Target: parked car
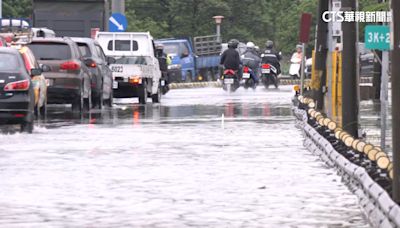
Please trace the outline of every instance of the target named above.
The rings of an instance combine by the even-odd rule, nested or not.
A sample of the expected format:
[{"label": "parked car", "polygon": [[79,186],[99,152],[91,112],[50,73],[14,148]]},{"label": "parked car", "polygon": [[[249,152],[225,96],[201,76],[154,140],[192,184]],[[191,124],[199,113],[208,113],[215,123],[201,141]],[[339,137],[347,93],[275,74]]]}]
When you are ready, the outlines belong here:
[{"label": "parked car", "polygon": [[34,87],[30,77],[40,76],[42,73],[42,69],[34,68],[30,69],[30,71],[26,70],[25,64],[22,56],[18,50],[14,48],[0,47],[0,122],[4,124],[21,124],[21,131],[25,131],[31,133],[33,130],[33,124],[35,100]]},{"label": "parked car", "polygon": [[44,73],[48,87],[48,104],[72,104],[72,110],[75,112],[81,112],[90,110],[91,104],[91,80],[92,74],[88,68],[84,63],[83,57],[76,43],[70,38],[65,37],[63,38],[36,38],[28,45],[34,54],[40,64],[44,64],[49,66],[50,70]]},{"label": "parked car", "polygon": [[[46,80],[42,72],[47,71],[49,70],[49,66],[45,65],[40,66],[31,50],[26,46],[19,46],[12,46],[19,51],[23,59],[25,68],[31,75],[31,80],[33,87],[35,99],[35,106],[34,111],[36,116],[41,117],[45,117],[47,110],[47,85]],[[35,75],[31,74],[32,69],[41,69],[42,73]]]},{"label": "parked car", "polygon": [[84,62],[89,68],[93,75],[91,82],[92,96],[92,102],[94,107],[101,109],[104,102],[111,108],[113,100],[113,83],[112,72],[108,65],[115,63],[115,59],[111,57],[106,57],[104,53],[102,48],[98,42],[90,38],[72,38],[77,44],[84,58]]}]

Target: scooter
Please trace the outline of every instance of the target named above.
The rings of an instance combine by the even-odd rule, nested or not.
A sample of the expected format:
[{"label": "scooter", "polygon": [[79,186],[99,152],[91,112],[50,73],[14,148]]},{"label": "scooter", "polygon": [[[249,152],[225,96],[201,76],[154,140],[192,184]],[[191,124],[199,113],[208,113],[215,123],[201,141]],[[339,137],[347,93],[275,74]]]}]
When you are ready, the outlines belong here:
[{"label": "scooter", "polygon": [[291,59],[291,63],[289,71],[289,75],[293,78],[291,79],[300,79],[301,62],[302,60],[300,56],[301,55],[298,55],[294,54]]},{"label": "scooter", "polygon": [[261,80],[266,89],[267,89],[270,87],[268,86],[272,84],[276,87],[274,88],[278,88],[279,84],[278,78],[277,75],[277,70],[273,65],[266,63],[264,64],[262,64],[261,74],[262,72]]},{"label": "scooter", "polygon": [[230,69],[226,69],[223,74],[222,83],[222,87],[224,91],[233,92],[237,90],[240,86],[240,85],[237,73],[234,70]]},{"label": "scooter", "polygon": [[245,89],[252,88],[254,91],[256,88],[256,83],[252,77],[251,76],[252,73],[254,73],[250,67],[246,66],[244,66],[243,69],[242,78],[242,82],[243,86]]}]

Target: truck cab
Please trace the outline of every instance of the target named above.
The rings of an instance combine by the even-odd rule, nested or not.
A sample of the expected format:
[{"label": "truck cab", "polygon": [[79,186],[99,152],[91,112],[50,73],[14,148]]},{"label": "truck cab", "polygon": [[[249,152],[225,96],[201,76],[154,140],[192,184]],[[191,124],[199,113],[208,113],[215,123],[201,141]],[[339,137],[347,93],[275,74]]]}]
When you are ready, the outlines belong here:
[{"label": "truck cab", "polygon": [[190,38],[184,39],[176,39],[174,38],[157,40],[156,42],[164,45],[164,52],[170,56],[173,62],[168,66],[169,80],[173,82],[177,82],[206,81],[212,80],[217,78],[220,58],[221,44],[217,36],[213,35],[211,36],[206,36],[194,37],[192,42]]},{"label": "truck cab", "polygon": [[106,56],[115,58],[116,62],[110,65],[110,68],[113,73],[113,92],[115,98],[121,98],[138,97],[141,104],[145,104],[148,96],[151,96],[153,103],[158,103],[161,99],[161,90],[160,86],[161,74],[159,63],[155,55],[155,49],[153,39],[150,33],[138,32],[131,33],[125,32],[99,32],[96,37]]},{"label": "truck cab", "polygon": [[194,76],[196,75],[195,66],[195,55],[193,51],[191,43],[188,39],[166,39],[156,41],[164,45],[164,52],[171,57],[172,63],[168,66],[169,80],[172,82],[188,81],[187,82],[194,80]]}]

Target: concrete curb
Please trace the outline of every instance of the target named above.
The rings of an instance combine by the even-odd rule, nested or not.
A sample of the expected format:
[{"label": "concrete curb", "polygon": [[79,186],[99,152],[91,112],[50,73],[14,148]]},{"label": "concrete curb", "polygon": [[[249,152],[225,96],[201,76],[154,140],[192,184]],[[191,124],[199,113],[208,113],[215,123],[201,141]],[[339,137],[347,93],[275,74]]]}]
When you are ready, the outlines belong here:
[{"label": "concrete curb", "polygon": [[[169,85],[170,89],[182,89],[197,88],[216,87],[221,87],[222,85],[220,81],[214,81],[210,82],[203,82],[183,83],[170,83]],[[300,80],[293,80],[287,79],[283,79],[279,81],[280,85],[300,85]],[[306,86],[310,84],[310,80],[305,80],[305,84]]]}]

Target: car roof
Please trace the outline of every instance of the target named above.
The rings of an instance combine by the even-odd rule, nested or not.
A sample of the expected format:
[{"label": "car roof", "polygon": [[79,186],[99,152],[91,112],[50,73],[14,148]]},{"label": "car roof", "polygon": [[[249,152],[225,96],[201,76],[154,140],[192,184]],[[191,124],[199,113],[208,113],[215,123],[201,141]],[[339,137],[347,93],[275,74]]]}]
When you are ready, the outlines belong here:
[{"label": "car roof", "polygon": [[91,38],[81,37],[71,37],[71,39],[75,42],[85,43],[89,44],[91,43],[99,45],[99,43],[95,40]]},{"label": "car roof", "polygon": [[63,42],[65,43],[74,42],[70,39],[72,38],[66,37],[49,37],[47,38],[34,38],[32,39],[32,43],[47,42]]},{"label": "car roof", "polygon": [[19,54],[19,52],[16,48],[8,47],[0,47],[0,53],[4,53],[15,54]]}]

